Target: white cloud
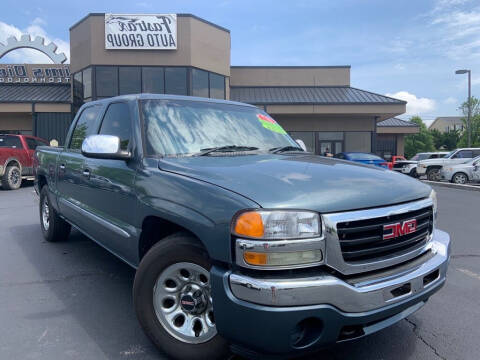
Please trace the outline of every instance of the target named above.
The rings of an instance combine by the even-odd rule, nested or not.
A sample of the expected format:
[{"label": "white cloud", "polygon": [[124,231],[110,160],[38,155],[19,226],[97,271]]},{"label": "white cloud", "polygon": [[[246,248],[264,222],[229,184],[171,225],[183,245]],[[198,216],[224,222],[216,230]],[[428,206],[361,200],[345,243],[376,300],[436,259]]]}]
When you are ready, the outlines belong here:
[{"label": "white cloud", "polygon": [[[41,36],[45,38],[45,45],[53,41],[58,47],[56,53],[64,53],[67,57],[67,62],[69,62],[70,52],[70,47],[68,42],[58,38],[50,36],[45,29],[47,23],[42,19],[37,17],[24,29],[17,28],[13,25],[0,21],[0,43],[6,44],[6,40],[11,36],[15,36],[19,40],[22,34],[27,34],[31,35],[32,41],[37,36]],[[21,49],[10,52],[1,59],[1,62],[8,63],[50,63],[52,62],[47,56],[40,52],[32,49]]]},{"label": "white cloud", "polygon": [[454,97],[447,97],[444,101],[445,104],[454,104],[458,103],[458,99]]},{"label": "white cloud", "polygon": [[406,115],[415,115],[423,113],[427,113],[432,111],[436,108],[435,100],[427,98],[418,98],[417,96],[406,91],[400,91],[392,94],[388,93],[385,95],[387,96],[407,101],[406,110]]}]

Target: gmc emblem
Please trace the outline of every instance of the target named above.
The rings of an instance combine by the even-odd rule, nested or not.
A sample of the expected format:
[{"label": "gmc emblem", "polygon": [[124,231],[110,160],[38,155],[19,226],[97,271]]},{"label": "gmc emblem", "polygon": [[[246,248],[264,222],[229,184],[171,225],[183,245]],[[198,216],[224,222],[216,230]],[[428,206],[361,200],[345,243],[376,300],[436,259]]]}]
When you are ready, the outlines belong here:
[{"label": "gmc emblem", "polygon": [[397,238],[397,237],[413,233],[417,231],[417,223],[416,219],[405,220],[403,223],[396,223],[383,226],[384,233],[383,236],[383,240],[387,240]]}]

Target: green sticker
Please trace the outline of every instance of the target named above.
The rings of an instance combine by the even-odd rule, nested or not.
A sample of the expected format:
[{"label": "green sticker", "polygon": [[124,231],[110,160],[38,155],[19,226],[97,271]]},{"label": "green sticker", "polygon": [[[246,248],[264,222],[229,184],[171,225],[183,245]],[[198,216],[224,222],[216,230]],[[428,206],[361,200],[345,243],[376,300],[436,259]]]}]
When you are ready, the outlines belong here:
[{"label": "green sticker", "polygon": [[266,121],[259,119],[259,120],[262,124],[263,127],[269,130],[283,135],[287,134],[286,132],[281,126],[276,123],[274,123]]}]

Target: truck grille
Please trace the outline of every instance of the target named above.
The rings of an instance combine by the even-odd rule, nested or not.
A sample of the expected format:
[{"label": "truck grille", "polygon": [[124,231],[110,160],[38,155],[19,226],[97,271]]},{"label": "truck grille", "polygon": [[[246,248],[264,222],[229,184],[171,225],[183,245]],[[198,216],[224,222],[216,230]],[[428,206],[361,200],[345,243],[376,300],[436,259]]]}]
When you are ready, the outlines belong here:
[{"label": "truck grille", "polygon": [[396,163],[393,165],[393,169],[400,169],[406,164],[402,163]]},{"label": "truck grille", "polygon": [[[399,253],[417,249],[425,245],[428,240],[428,235],[432,233],[433,229],[433,211],[431,206],[425,208],[400,214],[355,221],[341,222],[337,223],[337,231],[343,258],[347,262],[352,262],[370,260],[392,256]],[[385,232],[384,225],[399,224],[415,218],[417,224],[415,232],[402,235],[401,233],[395,238],[384,240],[384,235],[390,231]]]}]

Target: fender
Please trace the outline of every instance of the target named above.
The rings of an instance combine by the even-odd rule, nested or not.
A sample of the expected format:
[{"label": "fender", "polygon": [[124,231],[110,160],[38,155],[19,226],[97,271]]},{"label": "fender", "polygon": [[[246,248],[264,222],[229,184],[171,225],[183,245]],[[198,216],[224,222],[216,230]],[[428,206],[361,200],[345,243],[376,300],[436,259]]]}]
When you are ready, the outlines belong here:
[{"label": "fender", "polygon": [[16,162],[18,165],[20,169],[21,174],[23,168],[21,162],[15,157],[10,157],[8,158],[7,158],[2,169],[0,169],[1,170],[0,175],[3,176],[4,172],[6,169],[8,163],[12,161]]}]

